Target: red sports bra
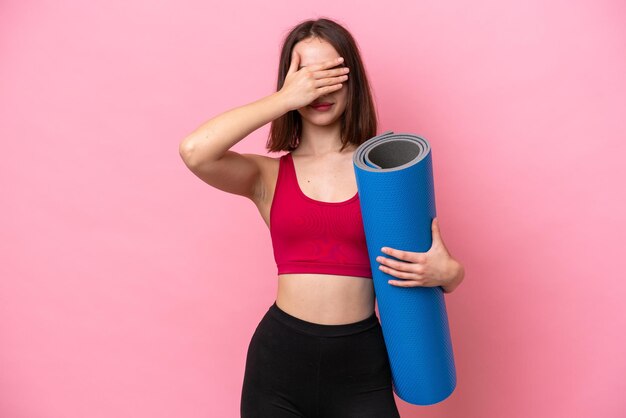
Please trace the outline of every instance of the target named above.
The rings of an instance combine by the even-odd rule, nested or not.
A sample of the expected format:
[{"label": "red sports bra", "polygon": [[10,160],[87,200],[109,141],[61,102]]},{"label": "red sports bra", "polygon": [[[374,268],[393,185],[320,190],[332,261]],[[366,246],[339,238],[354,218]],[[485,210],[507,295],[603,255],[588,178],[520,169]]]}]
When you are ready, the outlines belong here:
[{"label": "red sports bra", "polygon": [[358,196],[358,192],[350,199],[340,202],[326,202],[313,199],[303,193],[298,183],[291,152],[280,157],[278,175],[270,212],[270,227],[274,256],[277,266],[278,274],[295,273],[312,273],[357,276],[371,279],[372,275],[363,226]]}]

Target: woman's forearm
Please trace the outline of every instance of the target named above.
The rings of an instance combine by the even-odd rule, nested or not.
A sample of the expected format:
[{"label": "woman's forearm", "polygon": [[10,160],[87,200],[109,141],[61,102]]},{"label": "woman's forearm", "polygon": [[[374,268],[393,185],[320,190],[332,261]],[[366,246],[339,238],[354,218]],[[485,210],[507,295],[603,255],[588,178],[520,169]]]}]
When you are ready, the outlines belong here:
[{"label": "woman's forearm", "polygon": [[257,129],[285,114],[288,109],[279,91],[252,102],[229,110],[216,116],[204,123],[182,141],[179,146],[181,155],[189,165],[195,165],[200,162],[204,163],[220,159],[230,148]]}]

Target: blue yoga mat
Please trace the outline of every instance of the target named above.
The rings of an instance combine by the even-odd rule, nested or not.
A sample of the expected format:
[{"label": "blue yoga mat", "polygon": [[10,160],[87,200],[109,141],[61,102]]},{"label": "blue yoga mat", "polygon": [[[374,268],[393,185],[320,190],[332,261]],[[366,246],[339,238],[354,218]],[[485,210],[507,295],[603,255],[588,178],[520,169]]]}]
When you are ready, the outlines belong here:
[{"label": "blue yoga mat", "polygon": [[446,399],[456,388],[456,373],[444,295],[441,287],[399,287],[387,283],[391,279],[402,280],[379,270],[376,256],[395,258],[380,251],[383,246],[415,252],[428,252],[432,243],[432,221],[436,215],[431,147],[425,139],[412,134],[387,131],[364,142],[355,150],[353,159],[365,234],[377,301],[380,320],[392,370],[393,390],[403,401],[418,405],[430,405]]}]

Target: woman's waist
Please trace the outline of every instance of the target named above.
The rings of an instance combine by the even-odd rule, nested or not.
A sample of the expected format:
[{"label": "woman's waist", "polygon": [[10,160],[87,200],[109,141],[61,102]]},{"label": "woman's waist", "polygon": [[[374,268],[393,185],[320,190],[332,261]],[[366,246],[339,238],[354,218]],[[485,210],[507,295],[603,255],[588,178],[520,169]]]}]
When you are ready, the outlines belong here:
[{"label": "woman's waist", "polygon": [[298,274],[282,274],[278,276],[278,289],[276,303],[286,312],[294,316],[310,322],[325,324],[342,324],[356,322],[367,318],[374,312],[375,298],[373,283],[371,279],[354,276],[345,276],[321,274],[296,273]]}]

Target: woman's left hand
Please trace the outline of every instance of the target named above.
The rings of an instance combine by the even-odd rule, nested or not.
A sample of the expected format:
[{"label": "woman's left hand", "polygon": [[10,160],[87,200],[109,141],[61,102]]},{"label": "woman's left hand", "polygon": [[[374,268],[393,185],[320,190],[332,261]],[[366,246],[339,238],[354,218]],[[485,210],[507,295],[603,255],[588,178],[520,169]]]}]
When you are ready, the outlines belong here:
[{"label": "woman's left hand", "polygon": [[383,247],[381,251],[400,260],[396,260],[381,256],[375,259],[381,264],[379,267],[381,271],[404,280],[388,280],[390,284],[402,287],[414,287],[419,286],[432,287],[441,286],[445,293],[450,293],[460,282],[463,278],[464,272],[463,266],[451,256],[445,246],[440,233],[438,219],[434,218],[431,226],[432,230],[432,246],[426,253],[406,251],[387,247]]}]

